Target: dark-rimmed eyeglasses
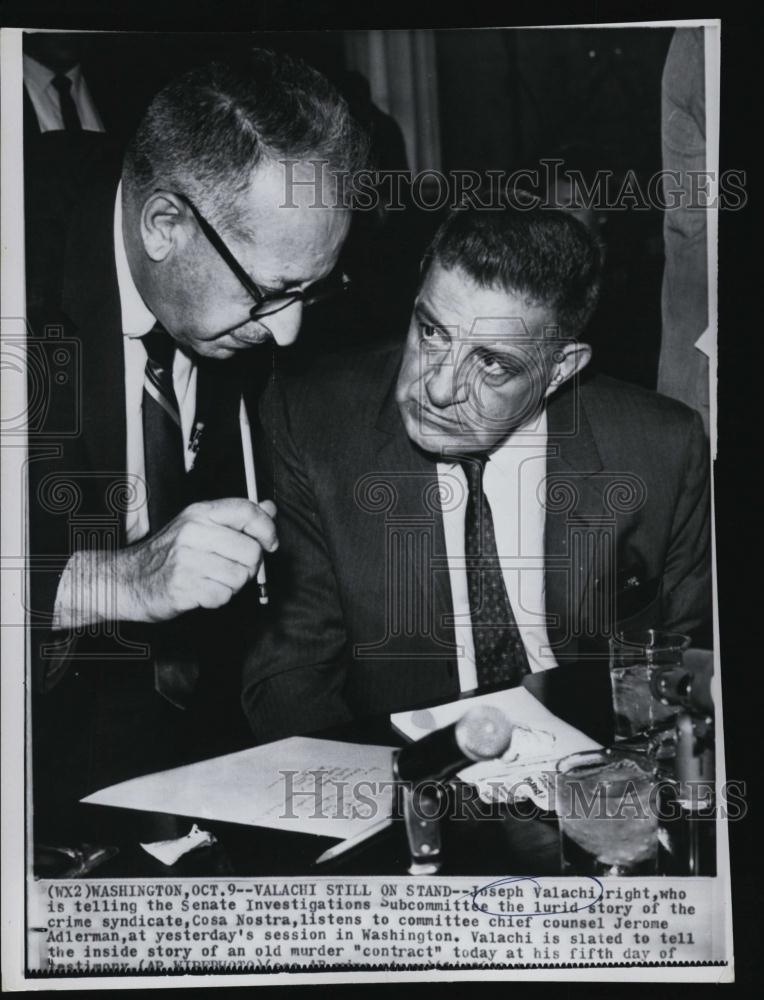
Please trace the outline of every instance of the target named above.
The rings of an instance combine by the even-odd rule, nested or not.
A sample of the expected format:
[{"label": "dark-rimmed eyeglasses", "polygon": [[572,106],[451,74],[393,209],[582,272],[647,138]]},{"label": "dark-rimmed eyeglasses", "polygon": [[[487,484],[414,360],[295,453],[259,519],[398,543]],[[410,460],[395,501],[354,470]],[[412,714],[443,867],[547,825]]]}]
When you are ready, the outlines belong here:
[{"label": "dark-rimmed eyeglasses", "polygon": [[189,207],[204,235],[242,285],[253,298],[254,304],[250,310],[250,318],[255,321],[274,314],[298,302],[305,307],[321,302],[346,292],[350,287],[351,279],[338,268],[327,278],[317,282],[302,290],[279,292],[264,292],[253,280],[232,253],[223,239],[188,197],[180,192],[170,192]]}]

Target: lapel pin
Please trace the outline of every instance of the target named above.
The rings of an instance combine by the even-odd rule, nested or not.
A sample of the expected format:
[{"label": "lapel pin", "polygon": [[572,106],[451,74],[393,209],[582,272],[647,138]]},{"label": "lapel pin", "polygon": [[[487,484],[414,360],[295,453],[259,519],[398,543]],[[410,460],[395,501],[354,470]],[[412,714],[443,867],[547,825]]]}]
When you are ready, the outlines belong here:
[{"label": "lapel pin", "polygon": [[203,422],[197,422],[194,426],[189,440],[188,449],[192,454],[196,455],[199,450],[202,434],[205,426]]}]

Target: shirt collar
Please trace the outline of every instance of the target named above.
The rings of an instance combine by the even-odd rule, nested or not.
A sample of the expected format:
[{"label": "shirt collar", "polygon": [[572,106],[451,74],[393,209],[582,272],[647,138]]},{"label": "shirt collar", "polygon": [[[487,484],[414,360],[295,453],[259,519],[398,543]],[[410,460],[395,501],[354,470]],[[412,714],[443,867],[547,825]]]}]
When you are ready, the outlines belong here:
[{"label": "shirt collar", "polygon": [[[530,457],[531,453],[546,452],[547,442],[547,411],[545,405],[539,413],[511,433],[489,456],[488,462],[494,465],[500,473],[510,473],[514,475],[517,470],[518,461],[522,461]],[[516,447],[511,446],[516,443]]]},{"label": "shirt collar", "polygon": [[[23,70],[25,80],[34,84],[40,92],[51,85],[53,78],[57,75],[56,71],[46,66],[28,54],[23,54]],[[64,74],[75,84],[79,81],[81,74],[81,67],[78,63]]]},{"label": "shirt collar", "polygon": [[117,190],[114,215],[114,239],[115,259],[122,320],[122,330],[124,335],[131,338],[142,337],[152,329],[156,323],[156,318],[147,307],[134,282],[129,266],[125,248],[122,221],[122,188],[120,183]]}]

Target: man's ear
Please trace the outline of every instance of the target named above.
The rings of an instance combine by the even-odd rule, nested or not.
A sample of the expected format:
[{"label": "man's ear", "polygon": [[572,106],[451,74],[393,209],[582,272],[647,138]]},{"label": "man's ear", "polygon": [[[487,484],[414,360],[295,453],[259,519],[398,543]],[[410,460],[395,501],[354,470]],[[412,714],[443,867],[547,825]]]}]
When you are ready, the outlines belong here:
[{"label": "man's ear", "polygon": [[566,382],[585,368],[591,359],[592,351],[590,344],[570,341],[555,349],[552,362],[552,377],[545,392],[545,398],[550,396]]},{"label": "man's ear", "polygon": [[155,191],[144,202],[140,217],[140,232],[144,249],[149,258],[155,262],[163,262],[183,238],[183,225],[186,215],[183,204],[172,194],[167,192]]}]

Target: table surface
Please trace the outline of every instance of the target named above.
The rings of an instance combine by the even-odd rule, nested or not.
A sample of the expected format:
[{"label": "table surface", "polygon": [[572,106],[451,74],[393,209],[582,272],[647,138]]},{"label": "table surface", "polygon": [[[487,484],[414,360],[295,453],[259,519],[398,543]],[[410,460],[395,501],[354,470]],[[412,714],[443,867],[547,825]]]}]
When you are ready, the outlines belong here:
[{"label": "table surface", "polygon": [[[314,861],[337,839],[205,820],[199,822],[216,836],[217,844],[191,852],[173,866],[165,866],[141,849],[139,844],[187,834],[193,819],[97,806],[79,805],[84,842],[97,830],[92,842],[114,845],[119,853],[93,870],[90,877],[208,877],[334,875],[401,875],[407,871],[409,857],[404,825],[398,819],[387,829],[331,861],[316,867]],[[478,815],[475,808],[464,818],[445,819],[442,824],[443,856],[442,875],[502,875],[509,871],[521,875],[560,874],[558,825],[553,815],[493,809],[491,816]],[[604,662],[572,665],[527,676],[523,683],[553,713],[604,745],[613,741],[613,717],[608,667]],[[377,718],[316,735],[353,742],[403,745],[387,718]]]}]

